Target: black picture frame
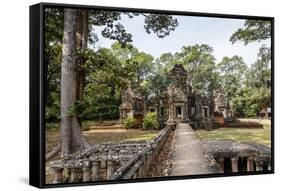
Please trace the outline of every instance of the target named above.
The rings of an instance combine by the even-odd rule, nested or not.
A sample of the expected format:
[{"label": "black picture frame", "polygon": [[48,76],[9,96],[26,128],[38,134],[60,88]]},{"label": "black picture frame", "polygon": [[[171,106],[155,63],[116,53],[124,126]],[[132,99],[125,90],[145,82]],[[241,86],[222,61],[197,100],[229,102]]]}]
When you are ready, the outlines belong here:
[{"label": "black picture frame", "polygon": [[[274,18],[272,17],[226,14],[208,13],[198,13],[196,12],[161,10],[118,7],[107,7],[103,6],[81,5],[48,3],[40,3],[30,6],[29,10],[30,16],[30,34],[29,38],[30,50],[30,100],[30,109],[29,113],[30,117],[29,144],[29,184],[36,187],[41,188],[67,187],[72,186],[98,185],[103,184],[130,183],[153,181],[175,180],[182,179],[207,178],[216,177],[268,174],[273,174],[275,169],[274,160]],[[44,36],[45,32],[44,25],[44,9],[48,7],[84,9],[93,9],[113,11],[156,13],[176,15],[204,17],[243,19],[262,20],[270,21],[272,26],[271,31],[271,94],[271,100],[272,104],[271,111],[272,115],[271,122],[271,170],[263,172],[246,172],[230,173],[216,174],[198,175],[178,176],[168,177],[146,178],[127,180],[102,181],[59,184],[45,184],[45,132],[44,109],[45,107],[44,98],[46,67],[44,59]]]}]

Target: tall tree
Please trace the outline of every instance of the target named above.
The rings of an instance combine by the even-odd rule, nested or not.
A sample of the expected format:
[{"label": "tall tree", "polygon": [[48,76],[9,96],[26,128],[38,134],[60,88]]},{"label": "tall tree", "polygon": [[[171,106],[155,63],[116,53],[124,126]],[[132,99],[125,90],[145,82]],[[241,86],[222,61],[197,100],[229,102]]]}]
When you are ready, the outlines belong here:
[{"label": "tall tree", "polygon": [[267,48],[261,48],[259,52],[257,61],[251,66],[249,71],[247,75],[246,84],[248,88],[248,97],[249,97],[248,101],[248,105],[253,104],[250,111],[249,109],[247,113],[249,115],[254,115],[261,110],[267,110],[267,107],[271,107],[271,73],[270,60],[271,60],[268,53]]},{"label": "tall tree", "polygon": [[[235,101],[241,105],[240,109],[241,113],[250,116],[255,116],[262,109],[266,109],[266,107],[271,106],[271,69],[270,65],[271,61],[271,48],[263,44],[259,51],[257,60],[249,69],[246,75],[246,82],[245,86],[240,93],[240,96],[236,97]],[[259,20],[245,20],[244,28],[240,28],[230,37],[230,41],[233,43],[240,41],[244,42],[245,45],[252,42],[264,42],[271,38],[272,32],[272,28],[271,21]]]},{"label": "tall tree", "polygon": [[146,81],[148,77],[151,73],[153,69],[153,65],[152,63],[154,59],[151,55],[144,52],[139,51],[137,48],[130,44],[123,46],[119,43],[114,43],[111,48],[112,50],[113,55],[119,60],[120,60],[122,66],[128,69],[127,71],[132,72],[133,70],[134,77],[132,76],[128,85],[129,85],[135,90],[140,93],[147,93],[144,86]]},{"label": "tall tree", "polygon": [[215,59],[213,55],[212,56],[213,50],[213,48],[208,45],[203,44],[199,45],[197,44],[193,46],[184,46],[180,52],[175,53],[175,59],[184,66],[187,71],[187,78],[189,82],[192,86],[194,91],[198,93],[205,94],[212,94],[213,90],[213,88],[215,88],[217,82],[215,81],[216,79],[214,75],[214,74],[216,67]]},{"label": "tall tree", "polygon": [[63,39],[62,58],[61,73],[62,71],[61,80],[61,126],[60,130],[61,148],[61,156],[65,156],[72,152],[75,147],[82,148],[89,145],[85,140],[85,139],[82,135],[81,128],[77,124],[77,117],[69,114],[69,110],[75,103],[77,99],[77,89],[79,88],[77,85],[77,71],[76,73],[78,55],[76,47],[76,43],[77,15],[77,10],[73,9],[64,9],[64,32]]},{"label": "tall tree", "polygon": [[221,88],[225,93],[227,99],[232,106],[234,110],[239,108],[241,105],[239,101],[240,101],[241,95],[242,92],[245,87],[245,79],[248,68],[246,64],[243,60],[243,58],[236,55],[237,56],[229,57],[224,57],[217,67],[220,72],[220,80]]},{"label": "tall tree", "polygon": [[246,63],[244,62],[242,57],[236,56],[232,56],[234,57],[224,57],[220,63],[218,65],[218,70],[219,68],[222,79],[221,77],[221,85],[228,99],[230,99],[236,95],[240,88],[244,85],[245,85],[245,75],[248,69]]}]

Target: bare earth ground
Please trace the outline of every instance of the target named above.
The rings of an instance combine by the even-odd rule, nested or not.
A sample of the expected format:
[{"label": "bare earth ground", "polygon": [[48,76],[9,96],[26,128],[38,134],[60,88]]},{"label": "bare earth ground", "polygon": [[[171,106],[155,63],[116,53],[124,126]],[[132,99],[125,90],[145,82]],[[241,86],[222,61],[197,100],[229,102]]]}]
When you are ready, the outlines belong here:
[{"label": "bare earth ground", "polygon": [[[92,125],[89,127],[87,127],[87,131],[84,130],[83,133],[89,143],[92,144],[108,142],[127,141],[145,141],[153,139],[157,134],[160,130],[152,130],[130,129],[125,129],[122,125],[118,124],[109,126],[99,125]],[[57,144],[59,136],[59,132],[58,128],[51,128],[46,131],[46,150],[47,152],[51,151],[53,147]]]}]

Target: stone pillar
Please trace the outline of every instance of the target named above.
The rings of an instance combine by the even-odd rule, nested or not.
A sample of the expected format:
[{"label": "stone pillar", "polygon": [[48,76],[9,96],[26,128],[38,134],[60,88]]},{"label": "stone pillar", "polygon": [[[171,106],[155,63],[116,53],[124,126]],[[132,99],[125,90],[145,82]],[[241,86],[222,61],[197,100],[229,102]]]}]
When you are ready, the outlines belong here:
[{"label": "stone pillar", "polygon": [[173,123],[174,121],[174,113],[173,98],[173,93],[174,89],[173,88],[169,86],[167,89],[168,95],[168,104],[169,110],[168,115],[169,113],[168,119],[168,123]]},{"label": "stone pillar", "polygon": [[268,169],[266,170],[271,171],[271,162],[269,162],[268,165]]},{"label": "stone pillar", "polygon": [[108,152],[109,152],[107,148],[105,148],[104,150],[103,148],[103,153],[101,153],[101,157],[100,166],[101,169],[105,168],[106,170],[107,166],[106,168],[108,157]]},{"label": "stone pillar", "polygon": [[135,172],[132,178],[135,179],[137,178],[137,172]]},{"label": "stone pillar", "polygon": [[74,182],[78,181],[78,169],[74,167],[75,168],[71,168],[70,171],[70,182]]},{"label": "stone pillar", "polygon": [[147,153],[144,153],[144,157],[143,168],[142,167],[143,173],[142,171],[143,176],[145,176],[147,171],[146,172],[147,166]]},{"label": "stone pillar", "polygon": [[100,161],[93,161],[92,164],[92,180],[95,181],[99,180],[99,175]]},{"label": "stone pillar", "polygon": [[143,173],[144,166],[144,162],[143,160],[138,169],[138,177],[141,178],[144,176]]},{"label": "stone pillar", "polygon": [[238,158],[231,158],[231,162],[232,172],[238,172]]},{"label": "stone pillar", "polygon": [[168,121],[169,123],[173,123],[174,121],[174,108],[172,104],[169,104],[169,112]]},{"label": "stone pillar", "polygon": [[150,168],[152,161],[152,151],[148,151],[147,159],[146,172],[148,172]]},{"label": "stone pillar", "polygon": [[90,166],[90,162],[89,161],[85,161],[83,164],[83,169],[82,167],[83,175],[83,182],[87,182],[91,180],[91,176],[90,173],[91,175],[90,170],[91,172]]},{"label": "stone pillar", "polygon": [[70,178],[70,173],[71,175],[70,170],[69,168],[66,168],[64,169],[65,173],[65,178],[66,182],[69,182]]},{"label": "stone pillar", "polygon": [[220,173],[224,173],[224,158],[222,157],[217,160],[219,165],[220,171]]},{"label": "stone pillar", "polygon": [[189,108],[188,110],[189,107],[188,102],[188,96],[186,96],[186,99],[183,106],[183,118],[182,122],[188,122],[189,120],[188,112]]},{"label": "stone pillar", "polygon": [[256,167],[256,171],[263,171],[263,161],[255,161]]},{"label": "stone pillar", "polygon": [[143,176],[143,166],[140,166],[138,170],[138,176],[139,178],[143,178],[144,174]]},{"label": "stone pillar", "polygon": [[254,165],[253,160],[253,156],[251,156],[247,158],[247,171],[249,172],[254,171]]},{"label": "stone pillar", "polygon": [[106,176],[106,180],[109,180],[113,172],[114,166],[114,162],[112,160],[108,160],[107,163]]},{"label": "stone pillar", "polygon": [[54,167],[52,168],[54,172],[54,178],[53,182],[54,184],[61,183],[62,183],[62,180],[63,168],[58,167]]},{"label": "stone pillar", "polygon": [[227,118],[227,109],[226,108],[223,110],[223,114],[224,118]]}]

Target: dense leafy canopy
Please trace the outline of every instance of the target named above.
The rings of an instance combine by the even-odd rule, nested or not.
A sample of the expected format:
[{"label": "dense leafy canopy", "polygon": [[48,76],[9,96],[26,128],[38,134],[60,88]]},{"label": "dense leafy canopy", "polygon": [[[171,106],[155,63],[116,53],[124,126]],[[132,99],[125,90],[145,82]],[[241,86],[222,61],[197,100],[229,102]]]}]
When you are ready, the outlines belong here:
[{"label": "dense leafy canopy", "polygon": [[[89,48],[83,49],[77,48],[79,59],[79,70],[84,71],[85,81],[83,93],[85,94],[69,109],[68,116],[78,116],[82,119],[98,119],[100,120],[114,118],[118,118],[119,112],[118,108],[120,104],[122,91],[129,86],[142,93],[148,95],[147,79],[153,68],[153,63],[154,58],[150,55],[138,50],[129,43],[133,40],[131,34],[127,32],[123,25],[119,21],[124,17],[132,18],[136,16],[140,16],[144,17],[144,29],[148,34],[155,33],[159,38],[163,38],[168,35],[178,26],[178,21],[169,15],[149,14],[144,14],[129,12],[94,10],[89,10],[88,15],[88,43],[94,47],[98,40],[98,36],[101,35],[106,38],[116,41],[110,49],[101,48],[95,51]],[[60,119],[60,92],[62,49],[62,43],[64,20],[64,10],[57,8],[47,8],[45,11],[45,59],[47,68],[46,81],[46,93],[47,91],[46,101],[47,105],[46,110],[46,121],[56,121]],[[101,26],[103,28],[100,34],[96,33],[95,26]]]},{"label": "dense leafy canopy", "polygon": [[[254,116],[262,110],[266,110],[268,106],[271,107],[271,47],[268,47],[263,44],[258,53],[257,61],[251,66],[246,74],[246,78],[245,82],[240,90],[240,94],[235,100],[236,105],[238,105],[238,111],[241,115]],[[263,42],[271,38],[272,30],[271,21],[257,20],[246,20],[244,26],[246,27],[238,29],[231,37],[230,40],[233,44],[238,41],[243,41],[245,45],[252,42]]]}]

